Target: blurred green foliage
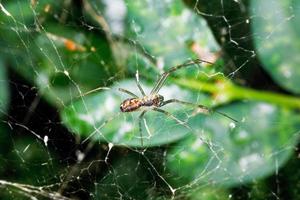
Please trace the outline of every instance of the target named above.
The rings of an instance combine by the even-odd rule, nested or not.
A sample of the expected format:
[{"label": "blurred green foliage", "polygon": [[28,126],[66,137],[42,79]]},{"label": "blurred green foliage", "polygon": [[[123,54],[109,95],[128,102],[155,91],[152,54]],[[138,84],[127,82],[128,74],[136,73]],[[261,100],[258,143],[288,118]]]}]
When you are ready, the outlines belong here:
[{"label": "blurred green foliage", "polygon": [[1,117],[6,114],[7,110],[8,110],[9,100],[9,85],[7,75],[7,69],[1,58],[0,63],[0,117]]},{"label": "blurred green foliage", "polygon": [[255,37],[254,40],[259,58],[260,57],[264,67],[276,82],[278,84],[291,92],[298,94],[300,93],[300,88],[296,86],[300,84],[300,70],[298,66],[300,60],[299,59],[298,54],[300,50],[300,44],[298,40],[298,36],[300,32],[299,27],[295,24],[298,24],[300,19],[299,17],[300,11],[300,2],[289,0],[279,2],[274,0],[268,1],[253,0],[251,5],[253,14],[257,15],[252,22],[253,34],[257,34],[260,37]]},{"label": "blurred green foliage", "polygon": [[[6,199],[30,196],[49,198],[52,194],[85,199],[76,192],[81,191],[92,199],[110,199],[114,198],[133,199],[232,199],[264,199],[276,195],[280,198],[299,199],[298,162],[294,154],[298,144],[300,125],[299,111],[300,105],[299,91],[298,43],[299,3],[295,1],[230,1],[176,0],[163,2],[159,1],[117,1],[111,2],[103,0],[63,1],[1,1],[0,28],[1,55],[0,60],[0,114],[2,122],[0,129],[0,169],[1,179],[16,184],[19,188],[8,184],[0,194]],[[141,96],[136,86],[135,74],[138,69],[143,88],[149,93],[161,73],[170,67],[195,58],[207,60],[215,64],[202,63],[179,71],[171,75],[160,92],[166,99],[175,98],[211,107],[215,110],[225,113],[239,122],[235,122],[215,112],[206,116],[193,107],[176,104],[165,106],[165,110],[184,123],[180,124],[174,118],[152,111],[147,112],[142,127],[143,146],[140,139],[138,121],[139,112],[121,113],[118,105],[129,96],[120,92],[117,88],[124,88]],[[67,153],[68,158],[58,155],[56,150],[66,146],[48,142],[47,129],[31,130],[26,118],[31,115],[34,99],[30,106],[24,103],[23,107],[28,107],[28,114],[22,122],[13,118],[13,108],[21,106],[13,104],[14,96],[10,98],[9,90],[19,84],[8,75],[7,66],[11,74],[16,73],[42,97],[61,118],[55,126],[65,126],[76,142]],[[40,193],[31,193],[21,190],[32,185],[31,191],[40,189]],[[21,129],[31,134],[26,136]],[[98,171],[91,165],[97,165]],[[90,176],[85,179],[86,173]]]}]

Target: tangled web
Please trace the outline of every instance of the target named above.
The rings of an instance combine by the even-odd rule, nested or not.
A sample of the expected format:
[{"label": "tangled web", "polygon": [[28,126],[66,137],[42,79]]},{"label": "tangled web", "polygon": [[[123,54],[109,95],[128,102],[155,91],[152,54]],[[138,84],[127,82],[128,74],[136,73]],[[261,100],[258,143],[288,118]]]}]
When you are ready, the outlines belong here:
[{"label": "tangled web", "polygon": [[[71,1],[36,0],[26,1],[0,1],[1,54],[0,61],[0,113],[1,117],[0,154],[0,199],[246,199],[294,199],[298,198],[297,145],[300,123],[297,111],[300,106],[298,83],[300,75],[297,56],[290,58],[292,54],[297,55],[297,45],[290,42],[297,31],[291,28],[298,21],[299,3],[287,0],[284,4],[271,0],[267,3],[257,0],[247,1],[235,0],[231,1],[215,0],[209,2],[201,0],[138,1],[120,0],[93,0]],[[135,112],[122,112],[119,105],[126,99],[149,97],[157,94],[161,95],[165,100],[177,99],[161,107],[143,106]],[[162,86],[158,93],[150,93],[155,85]],[[184,63],[190,63],[185,67],[181,67],[168,71]],[[170,72],[166,78],[159,78],[166,72]]]}]

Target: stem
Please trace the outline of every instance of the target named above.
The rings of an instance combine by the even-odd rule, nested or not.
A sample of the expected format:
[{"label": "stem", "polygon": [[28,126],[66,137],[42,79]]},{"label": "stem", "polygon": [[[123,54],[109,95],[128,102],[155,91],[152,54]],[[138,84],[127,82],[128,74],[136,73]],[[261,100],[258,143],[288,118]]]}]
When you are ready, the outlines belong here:
[{"label": "stem", "polygon": [[262,101],[274,104],[285,107],[294,108],[300,109],[300,98],[295,97],[293,96],[276,93],[271,92],[267,91],[260,91],[235,85],[231,83],[231,82],[227,80],[223,80],[219,83],[214,83],[206,82],[199,80],[190,80],[184,79],[178,78],[180,79],[171,79],[176,83],[181,86],[185,87],[199,91],[211,93],[215,95],[222,95],[226,101],[222,101],[223,103],[228,102],[235,100],[249,100]]}]

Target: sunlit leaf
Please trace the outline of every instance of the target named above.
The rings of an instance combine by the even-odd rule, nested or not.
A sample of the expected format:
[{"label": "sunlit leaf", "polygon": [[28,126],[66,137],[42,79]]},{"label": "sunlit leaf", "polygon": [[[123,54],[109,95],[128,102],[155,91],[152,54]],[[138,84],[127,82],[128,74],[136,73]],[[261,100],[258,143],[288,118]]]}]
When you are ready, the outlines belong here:
[{"label": "sunlit leaf", "polygon": [[[105,4],[103,14],[112,30],[113,33],[122,35],[135,40],[142,45],[143,51],[148,52],[158,60],[158,63],[163,64],[168,67],[177,64],[179,64],[185,60],[192,57],[201,57],[202,59],[214,62],[216,59],[219,48],[214,39],[212,34],[206,24],[204,20],[195,13],[187,8],[182,1],[178,0],[168,2],[156,1],[125,1],[126,8],[123,1],[119,1],[114,4]],[[119,10],[120,14],[118,19],[110,13],[112,6],[116,6]],[[94,5],[95,9],[99,9],[95,3]]]},{"label": "sunlit leaf", "polygon": [[192,135],[188,138],[178,143],[172,150],[168,152],[167,161],[167,165],[170,171],[176,178],[176,184],[191,182],[198,184],[210,182],[217,185],[223,185],[230,186],[250,182],[269,175],[282,166],[291,155],[299,137],[300,120],[298,114],[290,110],[264,103],[247,102],[243,103],[241,102],[219,109],[242,122],[229,126],[223,118],[217,118],[214,116],[199,116],[191,119],[190,126],[197,130],[197,134]]},{"label": "sunlit leaf", "polygon": [[[119,108],[122,101],[129,97],[116,89],[121,87],[140,95],[135,82],[136,81],[125,81],[118,84],[111,89],[101,92],[82,97],[72,103],[63,109],[61,116],[64,123],[70,130],[87,138],[108,142],[112,142],[114,144],[134,146],[141,146],[140,134],[138,130],[139,114],[142,112],[121,113]],[[152,110],[148,111],[145,116],[146,124],[142,120],[143,140],[144,146],[155,146],[172,142],[180,139],[186,136],[191,131],[188,127],[188,124],[179,124],[182,122],[187,122],[191,116],[193,110],[189,109],[184,106],[176,104],[170,104],[163,107],[163,109],[173,114],[180,122],[173,119],[173,118]],[[183,90],[174,85],[172,86],[165,86],[162,88],[160,93],[167,99],[176,98],[180,97],[181,100],[192,102],[200,101],[205,97],[186,90]],[[149,86],[143,85],[149,94],[151,88]]]},{"label": "sunlit leaf", "polygon": [[253,0],[251,8],[252,14],[255,16],[252,21],[252,25],[255,35],[254,39],[256,47],[256,51],[262,62],[263,66],[277,83],[289,91],[300,94],[300,78],[299,80],[300,70],[299,66],[300,62],[299,56],[300,50],[300,43],[299,36],[300,30],[298,25],[300,21],[299,15],[300,13],[300,2],[291,0],[281,1],[272,0],[270,1]]}]

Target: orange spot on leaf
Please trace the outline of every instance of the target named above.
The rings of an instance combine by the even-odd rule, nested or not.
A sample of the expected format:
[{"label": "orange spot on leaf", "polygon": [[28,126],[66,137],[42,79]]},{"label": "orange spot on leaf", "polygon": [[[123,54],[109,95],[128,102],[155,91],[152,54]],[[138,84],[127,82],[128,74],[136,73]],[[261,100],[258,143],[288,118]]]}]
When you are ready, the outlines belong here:
[{"label": "orange spot on leaf", "polygon": [[65,42],[64,43],[66,48],[71,51],[75,51],[77,49],[76,44],[77,43],[75,43],[71,40],[67,40],[69,39],[65,40]]}]

